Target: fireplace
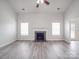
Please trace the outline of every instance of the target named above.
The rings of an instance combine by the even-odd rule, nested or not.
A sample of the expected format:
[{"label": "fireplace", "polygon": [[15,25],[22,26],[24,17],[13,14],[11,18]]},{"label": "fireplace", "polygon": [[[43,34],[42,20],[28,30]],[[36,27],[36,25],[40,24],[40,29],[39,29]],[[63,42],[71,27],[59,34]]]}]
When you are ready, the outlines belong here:
[{"label": "fireplace", "polygon": [[42,42],[46,41],[46,31],[35,31],[35,41],[38,42]]}]

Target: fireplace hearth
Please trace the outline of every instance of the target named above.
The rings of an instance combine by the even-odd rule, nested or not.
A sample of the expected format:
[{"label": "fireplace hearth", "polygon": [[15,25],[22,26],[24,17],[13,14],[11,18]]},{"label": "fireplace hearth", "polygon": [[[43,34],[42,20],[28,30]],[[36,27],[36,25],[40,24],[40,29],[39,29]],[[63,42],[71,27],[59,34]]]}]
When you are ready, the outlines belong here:
[{"label": "fireplace hearth", "polygon": [[46,40],[46,31],[35,31],[35,41],[38,42],[45,42]]}]

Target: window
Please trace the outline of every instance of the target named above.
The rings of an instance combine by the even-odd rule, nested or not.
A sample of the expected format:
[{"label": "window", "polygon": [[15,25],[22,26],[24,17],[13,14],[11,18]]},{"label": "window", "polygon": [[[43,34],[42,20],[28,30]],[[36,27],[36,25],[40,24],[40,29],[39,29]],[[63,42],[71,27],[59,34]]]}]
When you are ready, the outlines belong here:
[{"label": "window", "polygon": [[75,37],[75,24],[72,23],[71,26],[71,39],[74,39]]},{"label": "window", "polygon": [[28,23],[22,23],[20,24],[21,26],[21,35],[28,35]]},{"label": "window", "polygon": [[52,35],[60,35],[60,23],[52,23]]}]

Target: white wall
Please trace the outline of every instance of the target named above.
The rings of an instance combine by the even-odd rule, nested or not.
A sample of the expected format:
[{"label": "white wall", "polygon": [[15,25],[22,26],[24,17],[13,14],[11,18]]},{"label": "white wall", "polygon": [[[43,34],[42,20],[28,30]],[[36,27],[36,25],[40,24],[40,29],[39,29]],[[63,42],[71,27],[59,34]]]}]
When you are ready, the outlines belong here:
[{"label": "white wall", "polygon": [[[35,30],[40,31],[46,31],[46,39],[49,40],[59,40],[63,39],[63,14],[61,13],[25,13],[27,14],[23,14],[19,15],[18,20],[18,39],[21,40],[34,40],[35,39],[34,36],[34,31],[37,31]],[[53,22],[60,22],[61,24],[61,31],[60,36],[52,36],[52,25],[51,27],[52,23]],[[21,36],[20,33],[20,23],[22,22],[28,22],[29,24],[29,35],[27,36]]]},{"label": "white wall", "polygon": [[79,40],[79,0],[73,0],[70,7],[69,7],[64,16],[65,16],[64,20],[65,18],[65,40],[69,41],[73,39],[70,38],[70,25],[71,23],[75,23],[76,25],[76,31],[75,35],[76,33],[76,38],[73,40]]},{"label": "white wall", "polygon": [[16,20],[17,18],[15,13],[9,4],[6,0],[0,0],[0,47],[4,46],[16,40]]}]

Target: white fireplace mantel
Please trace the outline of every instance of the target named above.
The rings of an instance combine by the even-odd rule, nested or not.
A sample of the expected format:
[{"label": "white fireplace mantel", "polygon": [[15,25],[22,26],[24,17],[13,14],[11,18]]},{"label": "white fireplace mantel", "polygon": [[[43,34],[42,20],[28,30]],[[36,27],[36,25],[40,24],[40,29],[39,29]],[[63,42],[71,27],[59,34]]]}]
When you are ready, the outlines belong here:
[{"label": "white fireplace mantel", "polygon": [[36,31],[46,31],[47,32],[48,31],[47,28],[33,28],[33,32]]}]

